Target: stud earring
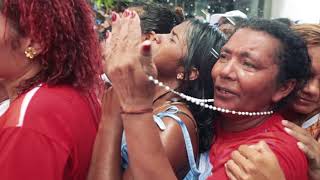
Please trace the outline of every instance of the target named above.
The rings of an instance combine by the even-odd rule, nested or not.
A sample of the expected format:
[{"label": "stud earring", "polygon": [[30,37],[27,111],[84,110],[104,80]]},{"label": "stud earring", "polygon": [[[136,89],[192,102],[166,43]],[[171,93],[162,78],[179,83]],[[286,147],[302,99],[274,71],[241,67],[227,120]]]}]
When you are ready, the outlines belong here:
[{"label": "stud earring", "polygon": [[24,53],[25,53],[25,56],[30,59],[33,59],[37,53],[35,49],[32,47],[27,47]]},{"label": "stud earring", "polygon": [[178,73],[177,76],[178,81],[179,80],[183,80],[184,78],[184,77],[183,73]]}]

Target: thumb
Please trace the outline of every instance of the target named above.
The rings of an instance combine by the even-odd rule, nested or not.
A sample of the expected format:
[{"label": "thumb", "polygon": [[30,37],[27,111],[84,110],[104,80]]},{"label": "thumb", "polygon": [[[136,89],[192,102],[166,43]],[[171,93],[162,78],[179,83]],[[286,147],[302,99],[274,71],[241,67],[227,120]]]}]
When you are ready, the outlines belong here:
[{"label": "thumb", "polygon": [[152,57],[152,53],[151,48],[152,50],[151,42],[150,40],[146,40],[141,44],[140,51],[140,62],[144,71],[147,75],[152,75],[150,76],[156,77],[157,75],[157,73],[155,65],[153,62]]}]

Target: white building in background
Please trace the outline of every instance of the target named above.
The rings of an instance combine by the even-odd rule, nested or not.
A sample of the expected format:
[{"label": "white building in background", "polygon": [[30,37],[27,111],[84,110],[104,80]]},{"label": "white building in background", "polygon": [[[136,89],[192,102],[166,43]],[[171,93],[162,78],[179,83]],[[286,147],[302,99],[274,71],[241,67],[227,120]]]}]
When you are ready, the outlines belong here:
[{"label": "white building in background", "polygon": [[320,23],[320,0],[272,0],[271,5],[271,18],[273,18],[284,17],[289,18],[295,21],[297,20],[304,23]]}]

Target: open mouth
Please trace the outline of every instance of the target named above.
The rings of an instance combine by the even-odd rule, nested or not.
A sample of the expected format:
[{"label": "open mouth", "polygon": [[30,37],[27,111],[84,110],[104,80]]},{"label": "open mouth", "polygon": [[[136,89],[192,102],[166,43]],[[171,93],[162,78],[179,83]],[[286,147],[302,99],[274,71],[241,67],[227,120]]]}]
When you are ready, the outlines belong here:
[{"label": "open mouth", "polygon": [[216,86],[215,89],[216,94],[224,96],[236,96],[237,94],[235,92],[225,88],[218,86]]}]

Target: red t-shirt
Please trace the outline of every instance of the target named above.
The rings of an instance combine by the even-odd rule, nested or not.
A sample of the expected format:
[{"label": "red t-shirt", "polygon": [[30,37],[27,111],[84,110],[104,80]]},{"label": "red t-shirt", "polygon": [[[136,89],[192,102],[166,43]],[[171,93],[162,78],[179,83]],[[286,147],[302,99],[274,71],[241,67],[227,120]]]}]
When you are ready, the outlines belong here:
[{"label": "red t-shirt", "polygon": [[20,96],[11,104],[9,109],[0,119],[0,180],[84,180],[86,179],[89,166],[95,137],[97,130],[99,118],[99,105],[96,100],[92,99],[71,87],[67,86],[61,86],[49,87],[44,85],[35,92],[26,108],[25,114],[23,119],[19,118],[21,115],[21,109],[25,108],[22,102],[29,97],[25,94]]},{"label": "red t-shirt", "polygon": [[228,179],[226,175],[224,165],[230,158],[231,153],[235,150],[237,150],[240,145],[245,144],[249,145],[258,143],[260,140],[264,140],[270,147],[277,157],[280,165],[285,175],[287,180],[308,180],[308,174],[307,172],[308,168],[307,164],[307,160],[304,154],[297,146],[297,141],[292,137],[285,132],[282,124],[281,123],[282,118],[279,114],[275,114],[259,126],[245,131],[235,133],[223,131],[220,127],[217,129],[217,133],[216,140],[212,147],[210,151],[210,160],[213,167],[212,174],[207,180],[226,180]]}]

